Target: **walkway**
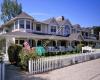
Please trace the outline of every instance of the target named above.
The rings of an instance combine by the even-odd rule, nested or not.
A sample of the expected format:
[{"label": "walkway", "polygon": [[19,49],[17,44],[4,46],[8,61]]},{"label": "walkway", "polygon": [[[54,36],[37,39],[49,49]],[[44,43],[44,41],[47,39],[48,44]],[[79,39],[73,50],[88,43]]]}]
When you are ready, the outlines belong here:
[{"label": "walkway", "polygon": [[34,77],[33,75],[29,75],[28,73],[22,71],[18,68],[12,65],[8,65],[10,64],[6,65],[6,69],[5,73],[6,71],[5,80],[47,80],[39,77]]}]

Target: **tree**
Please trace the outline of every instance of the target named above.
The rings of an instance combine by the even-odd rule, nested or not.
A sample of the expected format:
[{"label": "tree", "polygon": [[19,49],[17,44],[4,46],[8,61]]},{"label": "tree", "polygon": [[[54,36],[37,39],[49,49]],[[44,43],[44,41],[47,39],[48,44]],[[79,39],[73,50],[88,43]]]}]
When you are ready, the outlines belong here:
[{"label": "tree", "polygon": [[1,4],[1,19],[4,23],[10,20],[18,15],[22,12],[22,8],[21,4],[18,3],[17,0],[3,0],[3,2]]},{"label": "tree", "polygon": [[95,26],[93,27],[94,33],[96,36],[98,40],[99,38],[100,26]]}]

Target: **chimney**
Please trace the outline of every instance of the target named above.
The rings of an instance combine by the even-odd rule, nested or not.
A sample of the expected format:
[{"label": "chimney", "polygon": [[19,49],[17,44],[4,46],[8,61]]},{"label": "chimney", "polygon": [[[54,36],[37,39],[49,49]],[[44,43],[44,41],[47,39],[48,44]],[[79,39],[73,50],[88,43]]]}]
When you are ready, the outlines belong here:
[{"label": "chimney", "polygon": [[55,19],[58,21],[63,21],[64,20],[64,16],[60,16]]}]

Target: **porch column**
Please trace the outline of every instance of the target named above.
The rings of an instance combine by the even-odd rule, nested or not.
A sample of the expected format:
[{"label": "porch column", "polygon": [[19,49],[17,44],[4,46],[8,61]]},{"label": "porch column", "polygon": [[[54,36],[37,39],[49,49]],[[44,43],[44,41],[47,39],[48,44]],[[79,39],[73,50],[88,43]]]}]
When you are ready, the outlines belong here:
[{"label": "porch column", "polygon": [[72,42],[70,41],[69,41],[69,45],[70,47]]},{"label": "porch column", "polygon": [[68,41],[66,41],[66,48],[68,45]]},{"label": "porch column", "polygon": [[12,40],[15,45],[15,38],[13,36]]},{"label": "porch column", "polygon": [[56,46],[57,48],[57,40],[55,40]]},{"label": "porch column", "polygon": [[24,21],[25,26],[24,24],[24,26],[25,32],[26,30],[26,18]]},{"label": "porch column", "polygon": [[19,19],[18,21],[18,31],[20,27],[19,23]]},{"label": "porch column", "polygon": [[35,46],[37,47],[38,40],[36,39],[35,41],[36,45]]},{"label": "porch column", "polygon": [[4,55],[4,61],[9,61],[8,54],[8,49],[9,45],[9,41],[6,37],[6,53]]}]

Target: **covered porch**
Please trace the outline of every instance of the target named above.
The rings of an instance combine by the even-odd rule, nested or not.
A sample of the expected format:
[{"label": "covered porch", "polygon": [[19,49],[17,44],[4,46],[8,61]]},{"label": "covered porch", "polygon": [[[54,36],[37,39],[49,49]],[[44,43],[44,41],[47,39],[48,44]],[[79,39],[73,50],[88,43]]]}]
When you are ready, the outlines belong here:
[{"label": "covered porch", "polygon": [[8,60],[8,52],[7,54],[8,48],[11,44],[11,43],[23,45],[24,42],[27,41],[29,43],[30,47],[34,47],[34,48],[38,46],[43,46],[46,50],[46,52],[63,52],[70,51],[71,47],[68,46],[71,46],[70,42],[69,42],[67,37],[60,36],[48,35],[37,34],[31,33],[22,32],[16,31],[18,32],[12,32],[5,34],[0,35],[1,37],[6,39],[6,45],[5,49],[6,53],[5,51],[6,54],[5,55]]}]

